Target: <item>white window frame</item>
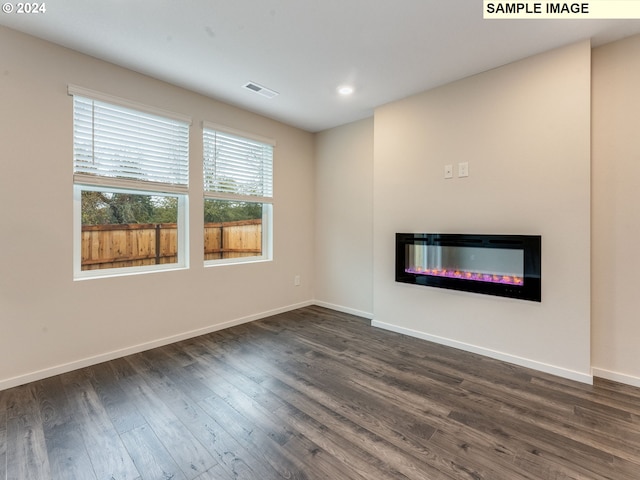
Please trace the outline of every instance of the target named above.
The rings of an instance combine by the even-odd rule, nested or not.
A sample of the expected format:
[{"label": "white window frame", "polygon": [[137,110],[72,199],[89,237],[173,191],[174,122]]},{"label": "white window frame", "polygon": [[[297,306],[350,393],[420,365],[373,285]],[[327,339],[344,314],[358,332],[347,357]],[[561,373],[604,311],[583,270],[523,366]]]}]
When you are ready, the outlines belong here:
[{"label": "white window frame", "polygon": [[[262,238],[261,255],[222,259],[204,260],[204,267],[273,261],[273,208],[274,200],[272,192],[273,188],[273,167],[274,155],[272,155],[271,176],[270,190],[268,196],[246,195],[223,192],[217,192],[204,189],[204,200],[238,201],[262,204]],[[206,130],[224,133],[271,146],[275,150],[276,144],[275,140],[211,122],[202,121],[203,131],[203,171],[207,160],[204,151],[206,141],[204,137]]]},{"label": "white window frame", "polygon": [[[187,269],[189,265],[188,224],[188,196],[184,194],[178,194],[169,192],[147,191],[101,186],[74,184],[73,204],[74,226],[74,249],[73,253],[74,261],[74,280],[132,275],[163,271]],[[177,228],[177,261],[173,263],[162,264],[89,270],[82,270],[82,215],[81,195],[83,191],[94,191],[154,196],[166,196],[177,197],[178,201]]]},{"label": "white window frame", "polygon": [[[188,177],[185,185],[172,185],[147,181],[138,181],[124,178],[74,173],[73,200],[73,266],[74,280],[110,277],[165,271],[181,270],[189,268],[188,214]],[[81,195],[83,191],[98,191],[114,193],[122,193],[147,196],[169,196],[178,198],[177,226],[178,244],[177,259],[175,263],[89,270],[82,270],[82,208]],[[148,106],[73,85],[68,85],[68,95],[82,97],[92,100],[111,104],[117,106],[186,123],[189,129],[192,122],[190,117]],[[187,163],[190,158],[187,151]]]}]

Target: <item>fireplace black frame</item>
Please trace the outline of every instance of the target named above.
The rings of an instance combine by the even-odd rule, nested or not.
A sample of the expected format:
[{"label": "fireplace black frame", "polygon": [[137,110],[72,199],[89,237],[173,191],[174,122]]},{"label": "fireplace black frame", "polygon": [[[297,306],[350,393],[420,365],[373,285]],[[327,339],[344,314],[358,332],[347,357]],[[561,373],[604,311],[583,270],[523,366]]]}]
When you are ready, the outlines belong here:
[{"label": "fireplace black frame", "polygon": [[[396,233],[396,268],[395,277],[396,282],[459,290],[469,292],[541,302],[541,236],[529,235],[501,235],[467,234]],[[511,249],[523,250],[523,276],[521,285],[472,281],[466,279],[435,276],[405,271],[407,246],[411,244],[454,247],[465,247]]]}]

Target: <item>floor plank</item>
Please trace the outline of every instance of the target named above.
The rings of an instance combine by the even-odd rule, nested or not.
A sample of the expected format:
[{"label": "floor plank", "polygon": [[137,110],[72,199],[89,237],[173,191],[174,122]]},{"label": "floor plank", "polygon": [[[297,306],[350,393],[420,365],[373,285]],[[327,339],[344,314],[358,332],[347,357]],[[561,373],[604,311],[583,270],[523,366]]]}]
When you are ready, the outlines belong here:
[{"label": "floor plank", "polygon": [[371,327],[367,320],[314,305],[0,392],[0,480],[169,480],[552,480],[638,480],[640,476],[640,389],[597,378],[592,386]]},{"label": "floor plank", "polygon": [[116,370],[121,361],[114,361],[97,365],[93,367],[88,371],[89,375],[89,380],[94,389],[115,429],[118,433],[122,434],[130,430],[147,426],[147,422],[139,411],[134,403],[129,401],[123,390],[119,376]]},{"label": "floor plank", "polygon": [[6,476],[7,480],[39,480],[52,478],[45,441],[43,426],[43,421],[32,391],[33,385],[29,385],[22,388],[11,389],[6,392],[7,425],[6,429],[7,447],[7,467]]},{"label": "floor plank", "polygon": [[212,457],[213,465],[202,469],[209,471],[218,464],[232,478],[275,478],[272,469],[256,461],[253,455],[220,425],[222,415],[215,411],[213,415],[208,414],[204,408],[192,399],[193,392],[189,390],[181,390],[172,380],[172,368],[166,367],[161,371],[152,367],[144,359],[145,355],[140,355],[128,359],[143,376],[151,389],[157,396],[185,427],[187,433],[202,445]]},{"label": "floor plank", "polygon": [[130,377],[121,381],[126,397],[141,411],[147,422],[185,475],[188,479],[192,479],[208,470],[217,463],[211,453],[186,429],[184,425],[172,410],[144,379],[140,378]]},{"label": "floor plank", "polygon": [[141,479],[146,480],[163,479],[170,480],[185,480],[187,478],[174,461],[169,453],[156,436],[154,432],[147,425],[143,425],[124,432],[121,437],[136,467],[140,472],[144,472]]},{"label": "floor plank", "polygon": [[7,466],[7,416],[6,412],[2,406],[0,406],[0,479],[6,478]]},{"label": "floor plank", "polygon": [[77,424],[83,438],[85,447],[98,480],[138,480],[140,475],[107,413],[104,406],[89,380],[89,370],[84,369],[62,375],[61,379],[67,393],[71,406],[74,410]]},{"label": "floor plank", "polygon": [[60,377],[52,377],[33,384],[35,397],[38,401],[43,422],[44,435],[52,476],[57,479],[72,480],[96,480],[96,475],[85,445],[75,408],[68,400]]}]

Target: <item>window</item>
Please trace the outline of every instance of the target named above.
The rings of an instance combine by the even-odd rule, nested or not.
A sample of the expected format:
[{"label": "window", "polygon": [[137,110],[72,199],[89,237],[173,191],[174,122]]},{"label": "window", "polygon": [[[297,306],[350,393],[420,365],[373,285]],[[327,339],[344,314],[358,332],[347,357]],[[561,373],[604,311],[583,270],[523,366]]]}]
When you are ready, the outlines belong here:
[{"label": "window", "polygon": [[76,278],[132,273],[171,268],[183,268],[187,266],[186,215],[187,206],[189,153],[188,149],[190,120],[184,117],[133,104],[79,88],[69,86],[69,93],[73,95],[74,203],[74,274]]},{"label": "window", "polygon": [[203,131],[204,153],[204,256],[206,264],[232,263],[271,259],[272,212],[273,204],[273,149],[276,143],[270,140],[205,122]]}]

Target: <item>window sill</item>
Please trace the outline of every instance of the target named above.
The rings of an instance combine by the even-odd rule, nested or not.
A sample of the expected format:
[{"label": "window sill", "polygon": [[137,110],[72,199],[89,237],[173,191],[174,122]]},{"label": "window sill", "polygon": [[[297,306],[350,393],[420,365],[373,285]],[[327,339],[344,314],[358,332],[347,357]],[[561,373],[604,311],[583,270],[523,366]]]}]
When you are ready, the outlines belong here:
[{"label": "window sill", "polygon": [[174,266],[160,265],[156,268],[152,267],[127,267],[115,269],[95,270],[89,270],[75,273],[73,281],[79,281],[126,276],[150,274],[154,273],[178,271],[183,270],[188,270],[189,266],[179,265]]}]

